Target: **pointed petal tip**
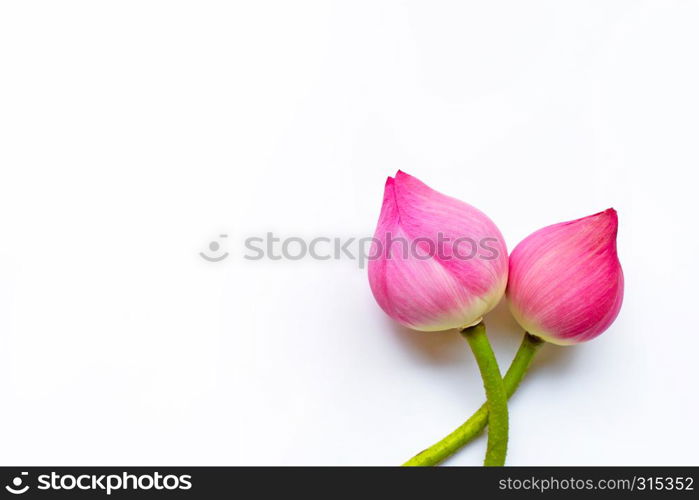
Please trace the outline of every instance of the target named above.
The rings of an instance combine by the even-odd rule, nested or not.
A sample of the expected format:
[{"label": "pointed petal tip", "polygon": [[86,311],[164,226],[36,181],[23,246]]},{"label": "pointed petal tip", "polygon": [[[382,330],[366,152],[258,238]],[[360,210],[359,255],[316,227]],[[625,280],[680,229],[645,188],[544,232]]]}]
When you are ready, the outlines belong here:
[{"label": "pointed petal tip", "polygon": [[400,169],[396,172],[395,176],[396,181],[400,182],[401,181],[405,181],[411,179],[415,179],[415,177],[411,175]]},{"label": "pointed petal tip", "polygon": [[599,216],[605,216],[611,219],[612,218],[616,219],[618,216],[617,211],[612,207],[609,208],[594,215]]},{"label": "pointed petal tip", "polygon": [[617,211],[613,208],[612,209],[611,207],[604,211],[604,212],[607,217],[613,222],[614,227],[618,227],[618,215]]},{"label": "pointed petal tip", "polygon": [[613,208],[611,207],[604,210],[582,218],[583,219],[587,218],[600,217],[616,217],[617,213],[617,211]]},{"label": "pointed petal tip", "polygon": [[577,219],[562,223],[563,225],[582,223],[580,222],[599,224],[604,225],[608,224],[615,229],[618,225],[618,215],[616,210],[610,207],[608,209]]},{"label": "pointed petal tip", "polygon": [[616,232],[618,225],[618,214],[615,209],[611,207],[599,213],[594,215],[593,217],[598,217],[600,220],[600,222],[603,221],[612,229],[612,231]]}]

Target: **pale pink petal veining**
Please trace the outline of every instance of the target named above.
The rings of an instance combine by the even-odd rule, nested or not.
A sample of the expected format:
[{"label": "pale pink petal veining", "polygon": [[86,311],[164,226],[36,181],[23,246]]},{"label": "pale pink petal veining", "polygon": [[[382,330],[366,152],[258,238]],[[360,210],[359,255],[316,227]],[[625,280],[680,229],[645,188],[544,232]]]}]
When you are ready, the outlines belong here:
[{"label": "pale pink petal veining", "polygon": [[[398,322],[413,329],[431,331],[467,326],[477,321],[497,304],[503,295],[507,279],[507,250],[501,233],[487,216],[472,206],[433,190],[415,178],[399,171],[394,178],[389,178],[386,183],[382,210],[374,237],[382,246],[383,252],[380,258],[369,260],[369,277],[371,288],[377,301],[384,311]],[[480,244],[484,239],[493,252],[484,252],[479,247],[477,256],[466,258],[473,250],[473,242]],[[417,251],[404,253],[404,247],[394,240],[399,239],[415,244]],[[452,244],[457,238],[466,239],[455,250]],[[395,241],[388,253],[389,240]],[[376,255],[376,245],[370,254]]]}]

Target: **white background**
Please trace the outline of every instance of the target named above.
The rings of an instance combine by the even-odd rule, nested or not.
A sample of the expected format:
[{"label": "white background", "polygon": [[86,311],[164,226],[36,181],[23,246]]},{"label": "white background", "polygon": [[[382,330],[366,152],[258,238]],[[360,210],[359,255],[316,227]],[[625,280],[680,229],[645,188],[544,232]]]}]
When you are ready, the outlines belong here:
[{"label": "white background", "polygon": [[[458,425],[484,398],[468,345],[455,333],[414,333],[395,326],[374,303],[364,271],[354,261],[245,261],[243,238],[274,231],[281,236],[370,236],[378,216],[384,180],[400,168],[490,214],[511,247],[537,228],[615,207],[620,216],[619,251],[626,278],[625,302],[617,322],[596,341],[573,347],[545,346],[511,405],[509,464],[697,464],[697,295],[698,263],[696,170],[699,165],[699,3],[691,1],[549,2],[154,2],[3,2],[0,11],[0,375],[1,464],[399,464]],[[522,335],[503,303],[485,319],[501,365],[508,366]],[[198,256],[222,232],[229,258],[210,264]],[[483,437],[447,463],[479,464],[484,454]]]}]

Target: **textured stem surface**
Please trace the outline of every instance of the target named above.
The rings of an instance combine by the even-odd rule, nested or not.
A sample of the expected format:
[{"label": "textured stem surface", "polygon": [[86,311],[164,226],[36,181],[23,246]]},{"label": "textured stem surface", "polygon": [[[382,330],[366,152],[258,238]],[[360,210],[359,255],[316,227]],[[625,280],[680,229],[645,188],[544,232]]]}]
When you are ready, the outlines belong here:
[{"label": "textured stem surface", "polygon": [[[487,424],[489,417],[488,403],[484,403],[467,421],[444,438],[406,462],[403,466],[430,466],[438,464],[453,454],[470,441],[480,434]],[[529,334],[525,333],[523,340],[503,380],[506,393],[508,398],[515,392],[526,372],[533,358],[539,347],[544,341]]]},{"label": "textured stem surface", "polygon": [[507,451],[508,433],[508,418],[507,397],[501,374],[493,351],[487,337],[484,323],[479,324],[462,330],[461,334],[467,339],[479,367],[485,391],[487,404],[489,411],[488,442],[484,462],[484,466],[504,466]]}]

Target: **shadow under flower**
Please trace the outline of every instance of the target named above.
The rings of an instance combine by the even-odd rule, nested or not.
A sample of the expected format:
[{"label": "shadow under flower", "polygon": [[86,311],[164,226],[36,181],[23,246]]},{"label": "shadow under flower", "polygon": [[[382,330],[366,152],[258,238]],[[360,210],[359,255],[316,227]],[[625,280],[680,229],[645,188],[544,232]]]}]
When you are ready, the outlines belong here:
[{"label": "shadow under flower", "polygon": [[468,346],[456,330],[450,330],[434,332],[423,332],[412,330],[392,321],[388,321],[390,329],[395,337],[410,353],[431,364],[454,364],[463,363],[466,357]]},{"label": "shadow under flower", "polygon": [[[387,318],[386,324],[396,340],[407,349],[410,354],[429,364],[438,365],[472,364],[473,360],[467,344],[456,329],[436,332],[422,332],[409,329]],[[506,299],[503,299],[484,319],[490,341],[498,359],[503,374],[508,368],[525,333],[510,313]],[[560,346],[546,343],[535,356],[529,371],[530,375],[542,370],[562,374],[574,361],[578,350],[571,346]]]},{"label": "shadow under flower", "polygon": [[[485,319],[489,338],[496,353],[504,353],[498,358],[503,375],[512,359],[519,344],[522,340],[524,331],[511,314],[506,299],[503,299],[496,308],[487,315]],[[526,378],[542,370],[547,372],[562,373],[568,370],[575,360],[580,349],[576,349],[575,346],[559,346],[546,342],[539,350],[532,362]],[[505,356],[505,352],[510,353]]]}]

